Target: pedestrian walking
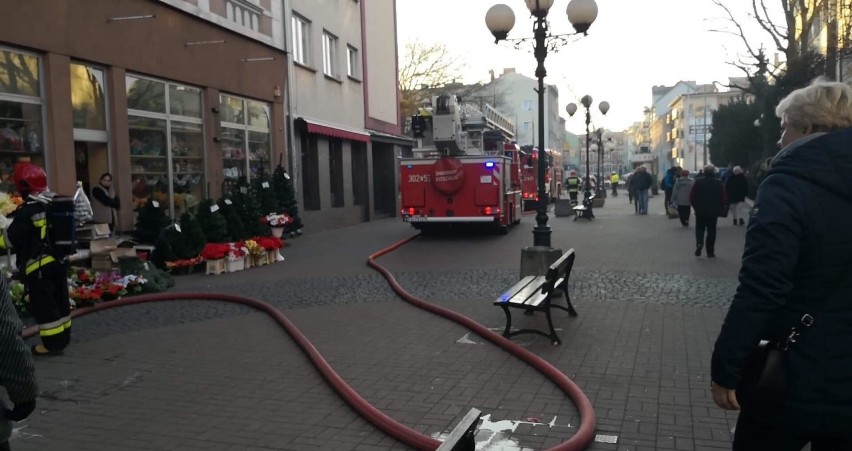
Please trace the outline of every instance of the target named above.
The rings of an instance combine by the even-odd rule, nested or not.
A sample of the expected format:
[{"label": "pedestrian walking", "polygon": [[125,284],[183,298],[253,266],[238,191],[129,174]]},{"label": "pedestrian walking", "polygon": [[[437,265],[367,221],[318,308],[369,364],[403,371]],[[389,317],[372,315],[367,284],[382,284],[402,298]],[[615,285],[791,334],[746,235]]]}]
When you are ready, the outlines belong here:
[{"label": "pedestrian walking", "polygon": [[730,176],[725,184],[734,225],[744,226],[745,222],[743,217],[746,205],[745,200],[748,189],[748,183],[743,170],[740,166],[735,166],[732,171],[732,175]]},{"label": "pedestrian walking", "polygon": [[644,166],[639,166],[631,179],[635,179],[634,186],[636,190],[636,201],[638,205],[637,214],[647,215],[648,209],[648,191],[654,183],[653,179]]},{"label": "pedestrian walking", "polygon": [[706,165],[703,171],[704,177],[694,181],[690,194],[690,202],[695,212],[696,224],[696,245],[695,256],[701,256],[703,247],[706,247],[706,255],[711,258],[715,257],[716,230],[719,213],[726,207],[727,199],[724,185],[715,176],[716,168],[712,165]]},{"label": "pedestrian walking", "polygon": [[109,173],[103,173],[99,180],[99,184],[92,187],[91,192],[94,202],[92,202],[93,216],[94,223],[109,224],[110,231],[113,231],[115,226],[116,210],[120,209],[120,202],[118,197],[116,196],[112,187],[112,175]]},{"label": "pedestrian walking", "polygon": [[566,180],[566,185],[568,188],[568,192],[571,205],[577,206],[577,201],[580,183],[580,180],[575,170],[570,170],[569,176]]},{"label": "pedestrian walking", "polygon": [[626,183],[628,192],[628,196],[629,202],[633,204],[636,213],[638,213],[638,203],[636,193],[635,182],[636,178],[634,177],[635,171],[627,175]]},{"label": "pedestrian walking", "polygon": [[610,178],[612,191],[612,196],[615,197],[617,196],[617,187],[620,180],[620,178],[617,173],[613,171],[611,174]]},{"label": "pedestrian walking", "polygon": [[681,170],[681,176],[676,180],[672,194],[672,202],[675,206],[678,212],[678,216],[681,223],[684,227],[688,227],[690,218],[691,208],[690,195],[692,188],[693,182],[689,177],[689,170]]},{"label": "pedestrian walking", "polygon": [[[712,392],[715,403],[726,410],[740,410],[732,447],[735,451],[762,449],[784,451],[797,451],[810,441],[813,450],[852,450],[852,286],[849,276],[852,271],[852,237],[849,232],[852,220],[852,164],[849,147],[852,142],[852,87],[843,83],[818,80],[808,86],[794,91],[781,101],[775,109],[783,130],[779,143],[782,149],[774,158],[767,176],[759,187],[749,225],[739,278],[739,285],[715,344],[712,360]],[[785,379],[771,392],[756,390],[749,377],[757,373],[746,370],[748,362],[761,362],[752,359],[761,339],[786,344],[786,351],[776,351]]]},{"label": "pedestrian walking", "polygon": [[661,187],[664,191],[665,196],[664,205],[667,206],[671,203],[672,192],[677,176],[680,172],[680,169],[674,167],[667,170],[661,183]]},{"label": "pedestrian walking", "polygon": [[35,409],[37,391],[34,362],[32,357],[21,335],[24,326],[21,322],[12,302],[8,284],[5,277],[0,277],[0,356],[2,356],[2,365],[0,365],[0,384],[6,392],[13,406],[6,406],[0,399],[0,409],[3,413],[3,418],[0,418],[0,451],[6,451],[10,450],[9,442],[14,422],[21,421],[27,418]]},{"label": "pedestrian walking", "polygon": [[[12,176],[16,189],[25,201],[14,213],[14,218],[8,229],[8,243],[16,250],[16,265],[20,273],[30,300],[30,310],[38,324],[41,343],[33,346],[31,350],[34,355],[59,355],[70,341],[71,328],[70,307],[66,265],[58,255],[53,255],[52,245],[48,228],[46,200],[42,195],[47,192],[46,174],[42,168],[30,163],[17,163]],[[0,237],[0,248],[8,247],[5,237]]]}]

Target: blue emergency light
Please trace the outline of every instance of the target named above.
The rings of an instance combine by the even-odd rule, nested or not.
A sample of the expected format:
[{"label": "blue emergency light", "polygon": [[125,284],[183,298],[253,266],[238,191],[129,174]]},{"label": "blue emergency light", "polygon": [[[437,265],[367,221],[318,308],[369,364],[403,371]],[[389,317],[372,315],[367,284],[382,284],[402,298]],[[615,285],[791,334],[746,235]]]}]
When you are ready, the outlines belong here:
[{"label": "blue emergency light", "polygon": [[485,166],[488,168],[493,168],[495,163],[491,161],[489,161],[485,163]]}]

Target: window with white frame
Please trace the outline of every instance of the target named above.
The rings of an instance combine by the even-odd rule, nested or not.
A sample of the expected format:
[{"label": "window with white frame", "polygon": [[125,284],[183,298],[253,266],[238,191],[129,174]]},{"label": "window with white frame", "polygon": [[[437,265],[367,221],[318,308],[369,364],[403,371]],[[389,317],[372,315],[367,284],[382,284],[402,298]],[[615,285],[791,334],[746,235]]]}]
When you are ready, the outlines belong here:
[{"label": "window with white frame", "polygon": [[324,30],[322,39],[323,53],[323,71],[325,75],[337,77],[339,72],[337,58],[338,52],[337,48],[338,42],[338,38]]},{"label": "window with white frame", "polygon": [[347,75],[355,78],[359,77],[358,53],[358,49],[351,46],[347,46]]},{"label": "window with white frame", "polygon": [[294,14],[292,18],[292,26],[293,60],[298,63],[306,65],[310,63],[308,57],[310,53],[310,22],[303,18]]}]

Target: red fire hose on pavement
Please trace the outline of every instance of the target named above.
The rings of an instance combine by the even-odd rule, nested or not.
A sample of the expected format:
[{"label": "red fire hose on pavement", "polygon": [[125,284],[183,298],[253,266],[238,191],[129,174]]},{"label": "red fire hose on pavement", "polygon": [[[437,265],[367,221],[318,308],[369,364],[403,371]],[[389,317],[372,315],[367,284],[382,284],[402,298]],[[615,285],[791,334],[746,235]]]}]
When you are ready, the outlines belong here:
[{"label": "red fire hose on pavement", "polygon": [[[212,293],[160,293],[135,296],[118,302],[101,303],[91,307],[75,309],[71,316],[75,318],[112,308],[146,303],[189,300],[209,300],[242,304],[265,313],[274,319],[292,338],[336,392],[362,416],[382,431],[413,448],[421,450],[435,450],[441,445],[441,441],[426,436],[398,422],[377,409],[362,397],[338,375],[313,345],[281,311],[266,303],[251,298],[233,295]],[[595,427],[594,411],[590,401],[570,379],[546,361],[470,319],[453,311],[426,302],[416,298],[402,289],[388,270],[376,263],[374,259],[394,250],[416,238],[414,236],[368,256],[368,265],[383,274],[397,294],[409,303],[459,323],[518,357],[537,369],[563,390],[576,404],[581,417],[581,424],[576,434],[565,442],[550,449],[554,451],[575,451],[584,449],[592,441]],[[38,333],[37,326],[30,326],[23,331],[23,338],[30,338]]]}]

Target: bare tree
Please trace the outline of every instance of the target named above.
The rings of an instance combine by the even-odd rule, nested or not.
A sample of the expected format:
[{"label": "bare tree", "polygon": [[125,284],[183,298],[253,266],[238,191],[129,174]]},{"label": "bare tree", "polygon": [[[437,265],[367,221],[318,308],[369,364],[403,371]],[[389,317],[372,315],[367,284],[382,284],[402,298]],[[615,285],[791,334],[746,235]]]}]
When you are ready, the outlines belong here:
[{"label": "bare tree", "polygon": [[435,89],[451,83],[458,78],[463,67],[458,58],[453,56],[444,44],[429,44],[416,41],[405,45],[405,54],[399,69],[400,109],[404,120],[413,114],[424,99],[428,98]]},{"label": "bare tree", "polygon": [[[748,14],[748,18],[755,21],[775,45],[775,50],[784,54],[786,63],[797,61],[808,51],[808,47],[812,38],[811,31],[813,24],[820,20],[830,0],[778,0],[783,18],[783,23],[778,23],[773,19],[771,11],[764,0],[751,0],[751,10]],[[724,11],[727,20],[734,29],[711,30],[717,32],[732,34],[739,37],[743,43],[748,55],[760,64],[764,57],[764,51],[761,47],[757,47],[751,36],[747,36],[743,29],[741,21],[731,10],[723,0],[710,0]],[[740,68],[749,76],[753,73],[754,62],[748,62],[741,60],[731,63]],[[776,71],[770,69],[769,73],[774,75]]]}]

